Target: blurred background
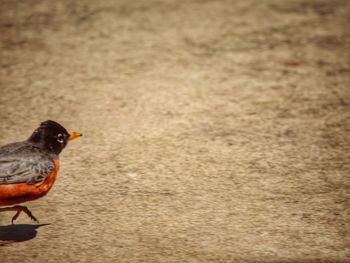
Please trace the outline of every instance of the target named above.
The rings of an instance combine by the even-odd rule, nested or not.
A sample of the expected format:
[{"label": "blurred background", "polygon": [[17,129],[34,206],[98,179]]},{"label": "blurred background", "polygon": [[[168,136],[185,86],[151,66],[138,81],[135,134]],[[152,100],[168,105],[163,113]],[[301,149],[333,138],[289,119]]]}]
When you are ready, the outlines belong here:
[{"label": "blurred background", "polygon": [[79,262],[350,262],[349,208],[350,186],[350,93],[350,3],[346,0],[248,0],[244,1],[216,0],[56,1],[27,0],[23,1],[1,0],[0,5],[0,37],[1,51],[0,82],[0,144],[26,139],[42,120],[53,119],[70,130],[83,132],[84,137],[71,143],[61,154],[61,169],[54,187],[46,197],[27,204],[43,226],[37,227],[22,214],[17,222],[18,226],[10,226],[12,213],[0,213],[0,262]]}]

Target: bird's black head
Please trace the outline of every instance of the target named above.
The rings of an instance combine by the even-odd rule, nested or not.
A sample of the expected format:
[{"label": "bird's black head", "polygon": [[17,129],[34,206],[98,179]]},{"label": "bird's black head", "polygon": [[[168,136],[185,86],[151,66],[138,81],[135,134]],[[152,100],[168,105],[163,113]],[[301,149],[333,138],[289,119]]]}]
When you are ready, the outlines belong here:
[{"label": "bird's black head", "polygon": [[35,130],[28,140],[31,142],[41,144],[51,152],[58,154],[64,149],[68,141],[76,138],[82,136],[82,134],[75,132],[70,133],[62,126],[56,122],[51,120],[46,121],[41,123],[39,127]]}]

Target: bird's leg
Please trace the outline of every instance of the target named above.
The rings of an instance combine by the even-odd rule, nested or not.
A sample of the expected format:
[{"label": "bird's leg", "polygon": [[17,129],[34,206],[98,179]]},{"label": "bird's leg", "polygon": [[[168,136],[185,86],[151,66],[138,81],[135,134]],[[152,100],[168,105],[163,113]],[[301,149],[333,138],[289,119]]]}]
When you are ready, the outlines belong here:
[{"label": "bird's leg", "polygon": [[9,211],[16,211],[16,213],[13,217],[12,220],[12,224],[14,224],[14,222],[18,217],[22,211],[27,214],[28,217],[32,220],[36,221],[38,223],[40,222],[36,219],[28,208],[24,206],[12,206],[14,207],[10,207],[0,208],[0,212]]}]

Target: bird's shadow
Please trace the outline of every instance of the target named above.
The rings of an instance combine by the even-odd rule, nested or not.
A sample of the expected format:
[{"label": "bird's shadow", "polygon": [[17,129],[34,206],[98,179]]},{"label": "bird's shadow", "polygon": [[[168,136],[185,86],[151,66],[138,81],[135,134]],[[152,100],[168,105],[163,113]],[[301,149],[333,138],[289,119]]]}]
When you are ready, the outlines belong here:
[{"label": "bird's shadow", "polygon": [[0,226],[0,246],[3,246],[11,244],[11,243],[22,242],[30,240],[36,237],[38,228],[43,226],[50,225],[48,224],[40,224],[36,225],[28,224],[17,224],[19,225],[14,225]]}]

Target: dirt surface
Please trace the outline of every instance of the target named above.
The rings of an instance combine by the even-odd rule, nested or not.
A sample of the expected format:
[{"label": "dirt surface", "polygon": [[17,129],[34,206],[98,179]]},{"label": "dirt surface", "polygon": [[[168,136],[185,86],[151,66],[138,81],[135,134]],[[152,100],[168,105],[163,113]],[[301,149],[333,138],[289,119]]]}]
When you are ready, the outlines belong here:
[{"label": "dirt surface", "polygon": [[0,144],[26,139],[40,122],[49,119],[57,120],[68,129],[84,132],[84,137],[71,143],[61,155],[61,167],[58,179],[50,193],[44,198],[26,204],[43,225],[36,225],[22,214],[14,227],[10,223],[13,213],[0,213],[0,262],[318,262],[350,262],[350,50],[350,1],[278,0],[212,1],[205,0],[129,1],[22,1],[2,0],[0,11],[1,66],[0,71]]}]

